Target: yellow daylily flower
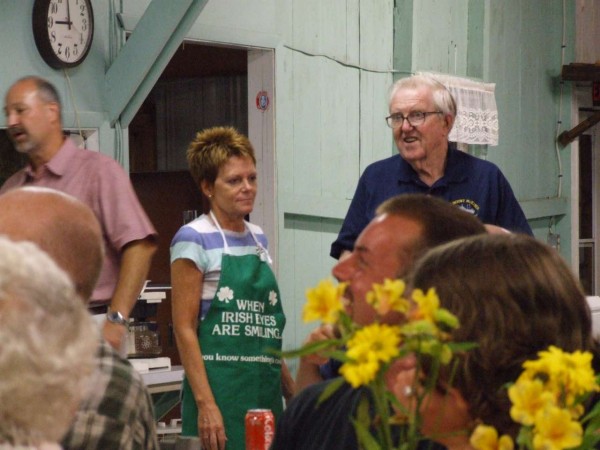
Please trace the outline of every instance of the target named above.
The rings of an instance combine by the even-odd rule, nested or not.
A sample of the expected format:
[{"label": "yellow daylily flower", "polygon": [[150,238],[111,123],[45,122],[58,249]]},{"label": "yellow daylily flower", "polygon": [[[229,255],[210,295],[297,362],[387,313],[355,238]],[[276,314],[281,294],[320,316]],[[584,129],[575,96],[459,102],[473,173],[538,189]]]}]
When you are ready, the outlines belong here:
[{"label": "yellow daylily flower", "polygon": [[546,350],[538,353],[539,359],[525,362],[523,366],[525,370],[524,375],[531,378],[535,377],[545,379],[546,389],[551,391],[562,401],[564,406],[571,406],[577,397],[587,392],[595,392],[599,389],[595,381],[595,375],[592,366],[592,353],[578,351],[567,353],[553,345]]},{"label": "yellow daylily flower", "polygon": [[542,381],[535,379],[521,378],[508,389],[508,394],[512,404],[510,411],[510,415],[513,420],[524,425],[533,425],[536,415],[549,406],[554,404],[555,397],[552,393],[545,390]]},{"label": "yellow daylily flower", "polygon": [[340,283],[336,286],[329,278],[320,282],[315,288],[307,289],[306,294],[307,302],[304,306],[303,311],[303,318],[304,322],[308,322],[316,320],[320,320],[325,323],[334,324],[338,319],[340,313],[344,310],[344,306],[342,298],[346,288],[347,283]]},{"label": "yellow daylily flower", "polygon": [[417,306],[410,312],[411,320],[425,320],[433,322],[434,321],[435,313],[439,308],[439,298],[436,292],[435,288],[429,288],[426,294],[420,289],[415,289],[412,293],[412,298]]},{"label": "yellow daylily flower", "polygon": [[554,406],[548,408],[536,417],[533,441],[533,446],[534,450],[561,450],[575,447],[581,444],[583,432],[581,424],[577,421],[571,419],[570,413],[566,410]]},{"label": "yellow daylily flower", "polygon": [[383,284],[374,284],[371,291],[368,292],[366,296],[366,300],[376,311],[379,316],[382,316],[392,311],[403,313],[407,313],[410,307],[408,300],[402,297],[405,290],[405,284],[403,280],[395,279],[397,280],[385,279]]},{"label": "yellow daylily flower", "polygon": [[514,450],[514,443],[511,437],[507,435],[502,435],[499,439],[497,431],[494,427],[485,425],[478,425],[470,437],[470,444],[477,450]]}]

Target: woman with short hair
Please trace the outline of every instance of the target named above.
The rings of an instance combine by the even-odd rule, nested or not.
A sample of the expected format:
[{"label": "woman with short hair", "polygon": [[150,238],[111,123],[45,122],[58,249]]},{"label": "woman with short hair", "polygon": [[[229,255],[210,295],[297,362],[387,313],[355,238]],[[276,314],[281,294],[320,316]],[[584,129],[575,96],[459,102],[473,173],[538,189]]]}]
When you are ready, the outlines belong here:
[{"label": "woman with short hair", "polygon": [[200,190],[209,199],[210,211],[182,227],[173,238],[171,245],[171,272],[173,321],[179,352],[185,371],[182,405],[182,435],[199,436],[204,450],[244,449],[244,420],[247,410],[255,408],[271,409],[276,417],[283,411],[282,394],[288,399],[293,393],[293,381],[284,363],[272,350],[280,350],[285,319],[277,282],[271,269],[266,237],[259,227],[245,220],[253,209],[257,188],[257,175],[254,151],[248,138],[231,127],[215,127],[200,132],[188,147],[187,156],[191,173]]}]

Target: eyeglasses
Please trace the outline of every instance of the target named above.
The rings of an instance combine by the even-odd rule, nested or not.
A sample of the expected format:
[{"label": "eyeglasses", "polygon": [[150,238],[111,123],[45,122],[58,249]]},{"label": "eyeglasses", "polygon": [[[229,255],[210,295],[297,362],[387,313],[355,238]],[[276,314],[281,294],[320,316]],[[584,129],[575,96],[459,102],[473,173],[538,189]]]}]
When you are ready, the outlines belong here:
[{"label": "eyeglasses", "polygon": [[428,112],[414,111],[405,116],[400,113],[396,113],[392,114],[386,118],[387,125],[391,128],[398,128],[402,126],[404,122],[404,120],[408,120],[409,125],[415,127],[421,125],[425,120],[428,115],[435,114],[444,114],[440,111],[434,111]]}]

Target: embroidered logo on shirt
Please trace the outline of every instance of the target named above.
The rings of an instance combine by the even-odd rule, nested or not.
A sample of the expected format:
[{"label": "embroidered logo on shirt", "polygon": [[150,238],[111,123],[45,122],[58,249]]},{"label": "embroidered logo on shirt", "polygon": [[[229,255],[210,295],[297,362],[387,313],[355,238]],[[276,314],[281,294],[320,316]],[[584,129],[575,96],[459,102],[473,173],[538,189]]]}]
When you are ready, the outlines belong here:
[{"label": "embroidered logo on shirt", "polygon": [[223,302],[223,301],[227,304],[233,299],[234,295],[234,294],[233,290],[226,286],[220,288],[217,294],[217,297],[219,301]]},{"label": "embroidered logo on shirt", "polygon": [[270,302],[271,306],[275,306],[276,305],[278,301],[278,297],[276,292],[272,290],[269,293],[269,304]]},{"label": "embroidered logo on shirt", "polygon": [[479,205],[472,200],[468,199],[456,199],[458,200],[453,200],[451,203],[456,206],[457,206],[464,211],[473,215],[477,216],[478,212],[480,208]]}]

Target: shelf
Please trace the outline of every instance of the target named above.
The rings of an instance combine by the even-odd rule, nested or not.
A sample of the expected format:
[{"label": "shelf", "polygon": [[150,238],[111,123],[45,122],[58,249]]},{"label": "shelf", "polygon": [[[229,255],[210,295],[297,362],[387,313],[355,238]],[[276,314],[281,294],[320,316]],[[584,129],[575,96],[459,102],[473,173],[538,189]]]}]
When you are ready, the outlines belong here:
[{"label": "shelf", "polygon": [[562,66],[561,77],[563,80],[570,81],[600,81],[600,64],[571,63],[571,64]]}]

